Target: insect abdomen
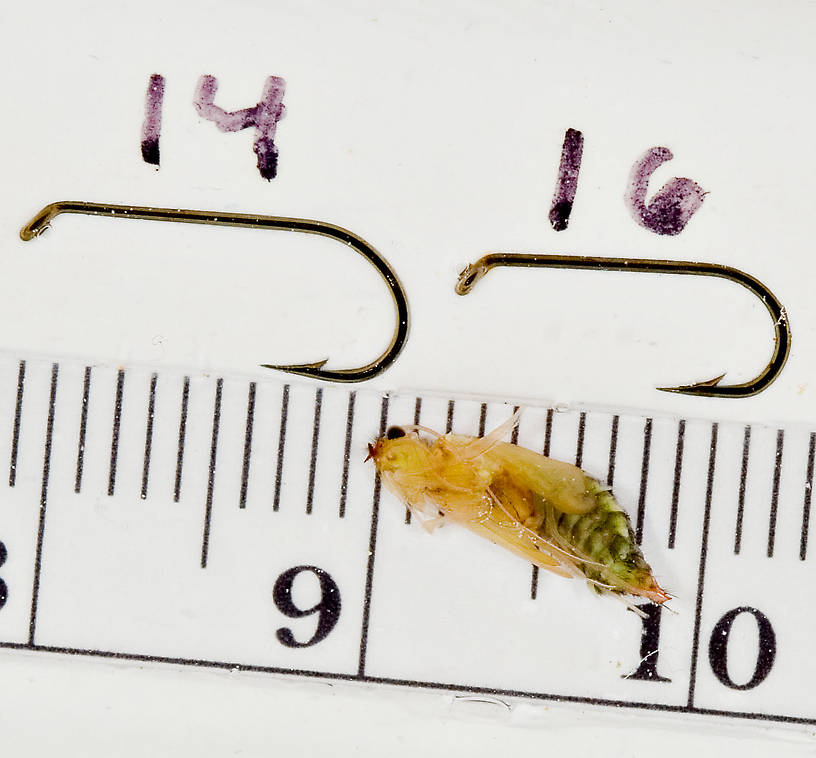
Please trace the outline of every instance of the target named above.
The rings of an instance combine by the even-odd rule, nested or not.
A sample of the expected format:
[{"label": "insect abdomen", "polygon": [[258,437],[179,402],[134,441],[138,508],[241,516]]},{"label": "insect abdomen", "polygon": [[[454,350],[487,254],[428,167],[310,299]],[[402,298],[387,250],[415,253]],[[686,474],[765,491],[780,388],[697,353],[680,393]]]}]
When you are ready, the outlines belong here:
[{"label": "insect abdomen", "polygon": [[598,489],[594,494],[597,506],[586,514],[560,514],[555,522],[559,533],[579,554],[602,566],[585,564],[581,567],[587,578],[606,584],[612,584],[622,592],[635,587],[647,587],[651,580],[651,571],[638,546],[627,515],[620,509],[611,493],[597,485]]}]

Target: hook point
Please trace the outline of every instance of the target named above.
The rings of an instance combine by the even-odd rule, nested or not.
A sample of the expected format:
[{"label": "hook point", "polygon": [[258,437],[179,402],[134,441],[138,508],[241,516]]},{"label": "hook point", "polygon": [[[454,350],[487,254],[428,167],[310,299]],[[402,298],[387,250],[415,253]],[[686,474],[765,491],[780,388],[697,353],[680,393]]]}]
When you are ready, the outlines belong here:
[{"label": "hook point", "polygon": [[702,381],[687,385],[683,385],[672,387],[656,387],[660,391],[691,395],[717,395],[716,389],[714,392],[706,392],[705,388],[715,388],[719,387],[719,383],[724,377],[727,372],[723,372],[722,374],[711,379]]},{"label": "hook point", "polygon": [[320,376],[322,367],[328,362],[328,358],[305,364],[275,365],[277,364],[260,364],[261,367],[300,375],[305,376]]}]

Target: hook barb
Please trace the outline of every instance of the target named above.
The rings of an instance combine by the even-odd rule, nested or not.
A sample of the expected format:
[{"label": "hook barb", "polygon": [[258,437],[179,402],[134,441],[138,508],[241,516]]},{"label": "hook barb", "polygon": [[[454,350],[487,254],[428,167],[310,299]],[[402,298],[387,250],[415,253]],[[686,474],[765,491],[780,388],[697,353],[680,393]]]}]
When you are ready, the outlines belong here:
[{"label": "hook barb", "polygon": [[392,296],[396,315],[396,327],[389,346],[378,358],[362,367],[342,369],[325,369],[328,358],[313,363],[288,365],[260,364],[265,367],[303,376],[337,382],[356,382],[372,378],[387,369],[397,358],[407,339],[409,328],[409,315],[406,295],[396,274],[382,256],[364,239],[346,229],[325,222],[307,219],[209,211],[104,204],[80,201],[63,201],[45,205],[20,231],[20,238],[25,241],[32,240],[48,229],[56,216],[66,213],[111,217],[260,229],[272,229],[318,235],[334,239],[350,247],[368,261],[377,271],[386,283]]},{"label": "hook barb", "polygon": [[503,266],[535,267],[607,271],[653,273],[719,277],[735,282],[749,290],[763,302],[773,321],[775,339],[772,357],[762,372],[749,381],[732,385],[720,385],[725,374],[704,381],[672,387],[658,387],[662,391],[695,396],[716,397],[749,397],[766,389],[778,376],[786,363],[791,347],[791,334],[788,316],[784,306],[767,286],[747,273],[729,266],[705,262],[659,260],[516,253],[490,253],[468,265],[459,275],[455,290],[460,295],[467,295],[476,283],[493,268]]}]

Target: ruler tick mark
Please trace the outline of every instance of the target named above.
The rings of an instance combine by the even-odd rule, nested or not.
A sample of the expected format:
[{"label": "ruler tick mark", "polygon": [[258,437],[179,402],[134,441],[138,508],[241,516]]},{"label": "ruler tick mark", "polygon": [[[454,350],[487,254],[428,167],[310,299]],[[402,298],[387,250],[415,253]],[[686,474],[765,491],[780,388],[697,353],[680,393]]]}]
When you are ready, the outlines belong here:
[{"label": "ruler tick mark", "polygon": [[447,412],[446,429],[446,434],[452,433],[453,425],[454,411],[455,401],[451,399],[448,404]]},{"label": "ruler tick mark", "polygon": [[[520,421],[514,427],[511,433],[511,444],[516,445],[518,444]],[[513,415],[517,412],[520,406],[514,406],[513,411]]]},{"label": "ruler tick mark", "polygon": [[322,388],[317,388],[315,395],[315,401],[312,444],[307,492],[306,513],[311,515],[313,507],[313,500],[319,437],[322,401]]},{"label": "ruler tick mark", "polygon": [[647,418],[644,427],[644,438],[641,477],[640,490],[638,504],[636,527],[636,543],[642,544],[643,528],[645,514],[646,498],[649,468],[652,425],[652,418]]},{"label": "ruler tick mark", "polygon": [[[576,447],[575,465],[581,469],[585,436],[586,420],[586,412],[580,412],[579,419]],[[531,585],[531,599],[535,600],[537,595],[537,591],[539,568],[538,566],[533,566]]]},{"label": "ruler tick mark", "polygon": [[74,491],[78,494],[81,490],[81,486],[84,464],[84,456],[86,436],[88,409],[90,393],[91,370],[91,366],[86,366],[84,373],[81,413],[77,451],[77,456]]},{"label": "ruler tick mark", "polygon": [[141,489],[141,498],[146,500],[147,494],[152,443],[155,406],[155,399],[157,380],[157,373],[154,372],[151,376],[149,392],[145,439],[145,443]]},{"label": "ruler tick mark", "polygon": [[676,449],[674,478],[671,503],[670,520],[670,527],[668,541],[668,549],[674,549],[675,545],[679,498],[684,448],[685,420],[681,419],[678,424],[678,431]]},{"label": "ruler tick mark", "polygon": [[[420,422],[422,403],[422,398],[416,396],[414,412],[414,418],[413,422],[414,426],[418,426]],[[412,514],[410,508],[406,506],[405,511],[405,524],[411,524]]]},{"label": "ruler tick mark", "polygon": [[277,464],[273,505],[273,511],[279,511],[282,477],[287,419],[288,413],[289,391],[289,384],[283,386],[278,450],[277,459]]},{"label": "ruler tick mark", "polygon": [[612,419],[610,435],[609,456],[607,483],[609,487],[613,487],[615,469],[617,441],[619,422],[619,415],[615,414]]},{"label": "ruler tick mark", "polygon": [[251,454],[251,449],[253,432],[256,391],[256,382],[249,382],[244,445],[241,484],[239,502],[239,508],[245,509],[246,507]]},{"label": "ruler tick mark", "polygon": [[779,491],[781,472],[783,454],[784,436],[784,431],[780,428],[777,433],[777,440],[770,510],[767,551],[767,557],[772,559],[774,552],[775,535],[777,516]]},{"label": "ruler tick mark", "polygon": [[174,489],[174,502],[179,502],[180,496],[184,453],[186,432],[186,425],[189,399],[190,385],[190,377],[185,375],[183,383],[179,427],[176,465]]},{"label": "ruler tick mark", "polygon": [[[358,678],[365,678],[365,669],[370,612],[373,581],[373,573],[376,547],[381,485],[381,480],[379,474],[375,474],[372,502],[372,511],[365,586],[361,638],[358,668]],[[387,426],[389,399],[387,395],[382,398],[380,419],[379,436],[382,437],[385,433]]]},{"label": "ruler tick mark", "polygon": [[53,363],[52,368],[47,420],[45,434],[39,516],[37,542],[36,548],[29,629],[28,646],[34,645],[42,563],[42,554],[44,535],[47,496],[50,470],[50,463],[56,402],[56,398],[59,364]]},{"label": "ruler tick mark", "polygon": [[553,409],[547,409],[545,428],[545,436],[543,450],[543,455],[548,457],[550,453],[553,419]]},{"label": "ruler tick mark", "polygon": [[801,534],[800,555],[800,560],[804,561],[806,558],[810,513],[814,468],[814,458],[816,454],[816,431],[810,435],[804,498]]},{"label": "ruler tick mark", "polygon": [[109,472],[108,495],[113,496],[115,488],[116,473],[122,404],[125,374],[124,369],[119,369],[117,376],[111,442],[111,451]]},{"label": "ruler tick mark", "polygon": [[356,392],[352,390],[349,394],[346,425],[344,453],[344,460],[341,481],[339,508],[338,514],[340,518],[344,518],[346,505],[348,484],[348,479],[350,460]]},{"label": "ruler tick mark", "polygon": [[15,409],[12,440],[9,480],[9,487],[15,487],[18,452],[20,430],[26,366],[26,361],[22,359],[19,363]]},{"label": "ruler tick mark", "polygon": [[693,636],[687,708],[690,709],[694,708],[694,697],[700,634],[701,619],[705,574],[712,496],[715,470],[718,430],[718,423],[712,423],[707,483],[702,527],[700,556],[698,572],[698,585]]},{"label": "ruler tick mark", "polygon": [[485,434],[487,407],[487,403],[482,403],[480,409],[479,427],[478,436],[483,438]]},{"label": "ruler tick mark", "polygon": [[581,412],[579,416],[579,421],[576,447],[575,464],[578,468],[582,468],[582,460],[585,436],[586,418],[586,412]]},{"label": "ruler tick mark", "polygon": [[203,569],[207,567],[210,532],[217,453],[218,438],[220,422],[223,378],[219,378],[216,383],[215,397],[214,402],[212,432],[210,458],[205,509],[204,529],[202,543],[201,568]]},{"label": "ruler tick mark", "polygon": [[[545,427],[545,433],[543,451],[543,456],[549,456],[552,436],[553,414],[553,409],[547,409]],[[530,589],[531,599],[535,600],[537,596],[538,581],[539,575],[539,567],[533,565],[531,571],[531,582]],[[518,428],[516,426],[516,435]]]},{"label": "ruler tick mark", "polygon": [[742,459],[740,481],[738,495],[738,504],[735,530],[734,553],[736,555],[740,554],[742,534],[746,485],[748,469],[750,448],[751,432],[751,426],[746,426],[744,431]]}]

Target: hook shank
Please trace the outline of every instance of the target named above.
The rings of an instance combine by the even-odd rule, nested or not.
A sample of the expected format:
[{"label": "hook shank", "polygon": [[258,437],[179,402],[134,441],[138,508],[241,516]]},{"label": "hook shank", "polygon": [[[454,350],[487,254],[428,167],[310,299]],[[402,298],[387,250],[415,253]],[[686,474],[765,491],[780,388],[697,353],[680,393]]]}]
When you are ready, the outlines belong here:
[{"label": "hook shank", "polygon": [[248,214],[104,204],[78,201],[65,201],[48,204],[20,230],[20,238],[25,241],[33,239],[45,231],[56,216],[65,213],[146,220],[176,222],[259,229],[272,229],[313,234],[331,238],[346,244],[366,259],[377,271],[387,284],[392,297],[396,313],[396,327],[389,346],[378,358],[362,367],[346,369],[324,369],[325,360],[307,364],[285,365],[261,364],[266,367],[294,374],[338,382],[355,382],[372,378],[390,366],[401,352],[408,335],[409,319],[406,295],[394,271],[373,247],[362,238],[342,227],[316,220]]},{"label": "hook shank", "polygon": [[772,357],[761,373],[752,380],[734,385],[720,385],[722,375],[709,380],[675,387],[659,387],[663,391],[690,395],[714,397],[748,397],[761,392],[775,380],[785,365],[791,348],[791,332],[785,308],[769,288],[756,278],[738,269],[716,263],[651,259],[636,259],[538,254],[502,253],[491,253],[468,265],[460,275],[456,285],[457,294],[464,295],[469,293],[477,281],[493,268],[502,266],[540,267],[584,270],[653,273],[717,277],[736,282],[750,291],[762,301],[773,320],[775,342]]}]

